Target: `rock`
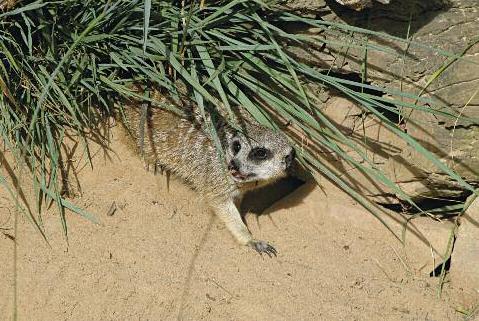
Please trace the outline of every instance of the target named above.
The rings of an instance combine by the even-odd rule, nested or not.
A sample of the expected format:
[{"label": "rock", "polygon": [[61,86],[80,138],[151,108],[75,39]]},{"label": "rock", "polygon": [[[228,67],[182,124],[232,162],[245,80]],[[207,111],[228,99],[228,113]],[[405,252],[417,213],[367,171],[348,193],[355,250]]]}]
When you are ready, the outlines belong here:
[{"label": "rock", "polygon": [[290,0],[285,3],[284,6],[286,10],[291,10],[299,13],[306,17],[313,18],[317,14],[326,14],[329,10],[325,0]]},{"label": "rock", "polygon": [[[360,11],[366,8],[369,8],[373,6],[373,1],[371,0],[336,0],[336,2],[349,8],[353,9],[357,11]],[[384,4],[389,4],[390,0],[375,0],[378,2]]]},{"label": "rock", "polygon": [[[369,49],[367,53],[367,81],[376,86],[405,91],[430,99],[423,107],[438,109],[456,115],[473,117],[476,123],[461,117],[447,117],[418,111],[406,112],[404,126],[409,134],[472,185],[479,186],[479,126],[476,121],[479,117],[479,77],[479,42],[474,43],[479,27],[477,0],[434,0],[428,1],[398,0],[386,5],[376,4],[366,12],[354,12],[335,2],[326,2],[331,10],[326,16],[320,12],[316,15],[329,22],[337,22],[365,28],[402,38],[408,37],[414,42],[410,44],[385,37],[354,35],[359,40],[367,40],[370,44],[389,48],[390,52]],[[385,172],[415,199],[431,197],[459,197],[465,189],[435,166],[425,157],[386,130],[381,124],[377,124],[375,136],[367,135],[369,140],[368,149],[374,154],[370,157],[378,160],[377,167]],[[320,56],[323,63],[317,63],[319,68],[327,68],[323,64],[329,64],[336,74],[355,74],[361,76],[364,70],[365,51],[361,46],[347,47],[347,55],[343,49],[334,50],[327,45]],[[322,31],[317,34],[327,40],[350,44],[349,36]],[[455,53],[462,58],[456,60],[439,52]],[[434,74],[444,66],[448,66],[440,73]],[[346,119],[336,121],[342,125]],[[302,0],[292,1],[300,5]],[[403,99],[413,104],[414,100]],[[388,150],[388,146],[394,146],[393,150]]]},{"label": "rock", "polygon": [[[350,101],[340,97],[331,97],[321,108],[322,113],[342,132],[360,146],[376,168],[381,169],[390,180],[400,186],[403,191],[414,199],[460,197],[464,194],[464,188],[445,174],[438,171],[431,163],[412,147],[385,127],[382,122],[369,115],[365,115],[357,105]],[[416,138],[423,133],[424,138],[419,140],[423,145],[464,177],[471,183],[479,184],[477,170],[479,163],[475,166],[466,166],[479,161],[475,156],[463,160],[462,157],[473,154],[479,147],[479,140],[473,136],[468,144],[464,143],[452,148],[446,136],[439,134],[439,127],[427,126],[423,132],[410,130]],[[367,175],[359,171],[351,172],[351,166],[333,154],[320,152],[315,156],[329,166],[331,170],[341,177],[352,186],[358,186],[358,191],[379,203],[397,203],[402,197],[383,185],[368,179]],[[347,146],[341,146],[353,157],[360,161],[359,156]],[[472,128],[467,134],[473,134],[478,128]],[[430,135],[426,135],[427,130],[431,130]],[[440,148],[448,152],[443,154]],[[462,140],[466,139],[467,135],[463,135]],[[443,146],[438,142],[444,142]],[[450,156],[454,156],[454,162]]]},{"label": "rock", "polygon": [[0,11],[6,11],[10,9],[16,4],[17,0],[0,0]]},{"label": "rock", "polygon": [[479,292],[479,206],[479,198],[473,195],[467,200],[472,202],[465,214],[461,218],[461,220],[457,235],[451,260],[451,265],[450,274],[452,282],[467,289]]}]

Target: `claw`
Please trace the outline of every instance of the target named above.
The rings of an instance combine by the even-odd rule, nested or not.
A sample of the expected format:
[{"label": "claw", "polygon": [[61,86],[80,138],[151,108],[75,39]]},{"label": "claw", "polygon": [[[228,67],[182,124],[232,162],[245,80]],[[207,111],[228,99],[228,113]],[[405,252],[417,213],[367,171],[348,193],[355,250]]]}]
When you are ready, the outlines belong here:
[{"label": "claw", "polygon": [[248,245],[250,246],[261,255],[264,253],[268,255],[271,259],[274,254],[275,258],[277,256],[277,252],[275,248],[266,242],[264,241],[251,241]]}]

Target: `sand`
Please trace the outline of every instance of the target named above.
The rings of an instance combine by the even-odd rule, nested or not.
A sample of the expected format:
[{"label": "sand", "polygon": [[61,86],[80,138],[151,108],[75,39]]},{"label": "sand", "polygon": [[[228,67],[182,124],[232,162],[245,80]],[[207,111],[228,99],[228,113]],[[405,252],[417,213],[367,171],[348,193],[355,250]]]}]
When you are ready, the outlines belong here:
[{"label": "sand", "polygon": [[[14,241],[17,241],[18,259],[17,264],[18,320],[331,320],[463,320],[464,315],[456,311],[469,309],[479,302],[479,295],[450,282],[446,282],[441,299],[437,297],[438,279],[427,275],[442,259],[410,232],[404,246],[379,221],[343,192],[323,178],[320,187],[310,181],[265,209],[263,215],[247,214],[246,221],[253,234],[274,244],[279,253],[277,258],[262,257],[250,249],[237,245],[222,224],[212,216],[208,208],[196,194],[181,182],[171,178],[168,185],[166,176],[146,171],[142,162],[114,131],[109,153],[97,146],[91,148],[94,155],[93,168],[88,166],[78,149],[71,158],[78,177],[70,177],[71,201],[94,214],[100,224],[94,224],[71,212],[67,212],[68,242],[64,238],[58,213],[54,205],[42,215],[50,248],[22,215],[19,219],[17,235],[13,230],[15,210],[6,192],[0,194],[0,256],[2,260],[0,271],[0,314],[1,320],[12,320],[14,267],[13,257]],[[421,218],[414,221],[416,228],[426,235],[438,252],[444,252],[450,228],[450,223]],[[117,209],[112,215],[107,215],[114,201]],[[393,229],[400,234],[400,224],[392,223]],[[390,213],[395,220],[400,215]],[[76,186],[77,178],[81,187]]]}]

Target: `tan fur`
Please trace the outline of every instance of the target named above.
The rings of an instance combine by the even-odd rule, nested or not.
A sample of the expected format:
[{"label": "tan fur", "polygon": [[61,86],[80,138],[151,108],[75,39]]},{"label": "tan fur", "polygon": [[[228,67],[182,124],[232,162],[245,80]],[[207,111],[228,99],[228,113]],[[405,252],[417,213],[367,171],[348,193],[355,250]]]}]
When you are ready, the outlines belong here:
[{"label": "tan fur", "polygon": [[[265,184],[285,175],[287,167],[282,165],[283,160],[292,150],[284,136],[256,124],[250,123],[244,124],[242,132],[238,134],[233,128],[223,125],[219,126],[217,130],[224,150],[225,157],[223,162],[209,135],[204,131],[205,125],[193,110],[187,110],[186,118],[181,118],[171,112],[155,107],[149,107],[144,127],[141,129],[141,118],[142,108],[140,102],[132,102],[124,106],[125,118],[124,125],[132,135],[140,152],[148,163],[162,166],[183,179],[199,193],[204,197],[217,216],[222,220],[238,242],[242,244],[251,246],[260,253],[276,254],[274,248],[265,242],[254,240],[241,218],[236,205],[246,191]],[[241,181],[235,180],[228,169],[228,163],[235,157],[231,149],[231,141],[241,139],[243,150],[236,155],[236,159],[252,172],[258,171],[258,180]],[[266,168],[262,168],[262,163],[252,163],[247,155],[248,149],[254,146],[262,146],[262,142],[257,140],[266,141],[271,151],[272,157],[271,161],[265,163]],[[174,103],[156,92],[155,99],[170,104]],[[143,132],[143,147],[140,140]]]}]

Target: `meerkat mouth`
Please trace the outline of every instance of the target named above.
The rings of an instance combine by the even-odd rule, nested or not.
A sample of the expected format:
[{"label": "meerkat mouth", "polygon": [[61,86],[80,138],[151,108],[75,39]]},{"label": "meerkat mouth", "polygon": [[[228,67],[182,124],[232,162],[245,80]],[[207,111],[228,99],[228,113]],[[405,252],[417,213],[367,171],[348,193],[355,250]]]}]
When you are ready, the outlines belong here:
[{"label": "meerkat mouth", "polygon": [[256,175],[251,173],[247,174],[241,173],[240,171],[236,171],[232,170],[234,171],[230,171],[230,173],[234,180],[241,182],[242,182],[251,178],[255,176]]}]

